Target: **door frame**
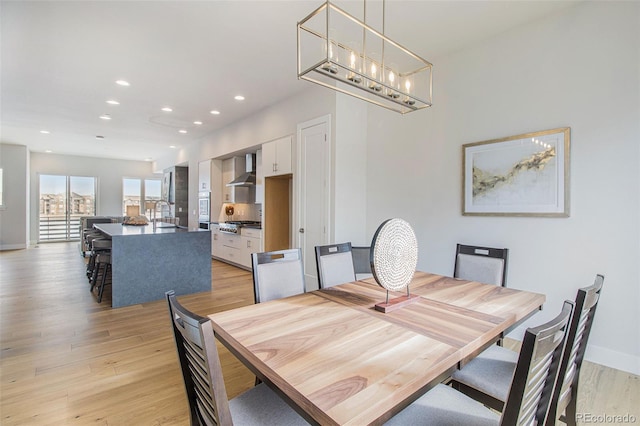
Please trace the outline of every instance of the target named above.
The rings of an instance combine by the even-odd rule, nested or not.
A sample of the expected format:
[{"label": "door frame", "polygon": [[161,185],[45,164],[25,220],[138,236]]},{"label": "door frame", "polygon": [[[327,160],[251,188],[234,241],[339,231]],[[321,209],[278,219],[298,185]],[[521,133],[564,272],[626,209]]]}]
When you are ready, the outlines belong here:
[{"label": "door frame", "polygon": [[[325,124],[326,128],[326,132],[327,144],[325,145],[327,161],[325,167],[325,173],[328,199],[326,201],[324,216],[326,227],[327,227],[323,244],[329,244],[333,236],[333,222],[331,213],[333,210],[333,159],[332,136],[332,121],[331,114],[327,114],[304,122],[298,123],[296,135],[296,167],[294,183],[297,189],[293,191],[297,196],[294,203],[295,212],[293,213],[295,223],[293,231],[295,236],[295,246],[300,248],[303,252],[303,256],[315,256],[315,253],[304,253],[304,249],[299,232],[302,220],[301,215],[303,210],[302,205],[304,201],[301,196],[302,188],[302,134],[305,129],[321,124]],[[305,270],[305,274],[309,273]]]}]

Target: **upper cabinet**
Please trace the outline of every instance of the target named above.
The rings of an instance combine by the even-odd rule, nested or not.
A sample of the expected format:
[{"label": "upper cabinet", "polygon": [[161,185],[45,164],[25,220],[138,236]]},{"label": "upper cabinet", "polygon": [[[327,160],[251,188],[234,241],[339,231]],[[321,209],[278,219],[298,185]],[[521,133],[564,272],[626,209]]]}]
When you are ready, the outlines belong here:
[{"label": "upper cabinet", "polygon": [[222,161],[222,203],[249,203],[249,188],[245,187],[231,186],[227,186],[227,184],[245,172],[245,158],[241,157],[233,157]]},{"label": "upper cabinet", "polygon": [[262,167],[265,177],[290,174],[292,173],[292,136],[288,136],[262,145]]},{"label": "upper cabinet", "polygon": [[199,162],[198,171],[198,192],[211,192],[211,160],[205,160]]}]

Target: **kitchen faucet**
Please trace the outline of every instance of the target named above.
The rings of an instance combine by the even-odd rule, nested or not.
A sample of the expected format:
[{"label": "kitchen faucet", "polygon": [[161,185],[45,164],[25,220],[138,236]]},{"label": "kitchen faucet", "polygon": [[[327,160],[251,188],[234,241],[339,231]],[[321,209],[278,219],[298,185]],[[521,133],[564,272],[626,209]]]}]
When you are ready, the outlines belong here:
[{"label": "kitchen faucet", "polygon": [[170,203],[166,200],[161,199],[154,202],[153,217],[152,222],[153,220],[153,231],[155,234],[156,230],[156,217],[157,205],[160,204],[165,203],[169,208],[169,213],[170,211]]}]

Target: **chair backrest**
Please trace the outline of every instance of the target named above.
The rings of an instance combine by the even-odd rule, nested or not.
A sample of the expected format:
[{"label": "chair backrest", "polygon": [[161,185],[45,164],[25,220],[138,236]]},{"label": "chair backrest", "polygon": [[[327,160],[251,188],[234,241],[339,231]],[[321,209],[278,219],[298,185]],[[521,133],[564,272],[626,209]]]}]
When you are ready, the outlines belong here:
[{"label": "chair backrest", "polygon": [[316,261],[319,284],[319,288],[326,288],[345,283],[355,281],[354,261],[352,255],[352,248],[350,242],[319,246],[315,246]]},{"label": "chair backrest", "polygon": [[595,313],[603,284],[604,276],[598,274],[591,286],[578,290],[575,303],[575,313],[570,324],[567,339],[566,348],[559,369],[559,379],[551,401],[550,417],[551,423],[555,422],[557,415],[561,414],[573,398],[574,403],[577,395],[579,375]]},{"label": "chair backrest", "polygon": [[232,421],[218,353],[213,330],[210,319],[199,316],[189,311],[179,304],[172,290],[166,294],[177,351],[183,377],[190,410],[191,425],[231,425]]},{"label": "chair backrest", "polygon": [[301,249],[291,249],[257,253],[251,253],[252,261],[255,303],[259,303],[303,293],[305,292],[305,285]]},{"label": "chair backrest", "polygon": [[371,277],[372,273],[370,257],[371,249],[369,246],[351,246],[352,253],[355,275],[356,273],[356,279],[360,279],[366,277]]},{"label": "chair backrest", "polygon": [[543,425],[549,413],[551,399],[558,376],[560,362],[565,346],[568,328],[574,308],[574,303],[570,301],[565,301],[561,313],[554,319],[540,326],[526,330],[509,393],[502,414],[501,425]]},{"label": "chair backrest", "polygon": [[486,247],[457,244],[454,271],[454,277],[469,280],[490,284],[506,286],[507,265],[508,257],[508,249],[504,248],[502,249]]}]

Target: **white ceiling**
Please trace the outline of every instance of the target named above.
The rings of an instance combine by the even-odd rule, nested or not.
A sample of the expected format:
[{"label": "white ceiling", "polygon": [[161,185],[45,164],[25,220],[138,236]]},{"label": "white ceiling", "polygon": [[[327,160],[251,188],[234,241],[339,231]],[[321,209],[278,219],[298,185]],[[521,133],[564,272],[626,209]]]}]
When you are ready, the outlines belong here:
[{"label": "white ceiling", "polygon": [[[1,81],[0,138],[3,143],[27,145],[31,151],[136,160],[155,159],[167,155],[173,147],[183,148],[196,143],[215,131],[309,87],[312,83],[296,80],[296,23],[320,4],[321,0],[273,1],[2,1],[0,5]],[[437,57],[466,47],[529,21],[539,19],[575,3],[566,1],[422,1],[386,0],[386,35],[433,63],[437,76]],[[362,1],[340,1],[335,2],[355,14],[362,8]],[[117,79],[130,81],[130,88],[114,84]],[[371,12],[381,5],[368,0],[367,7]],[[106,105],[107,99],[117,99],[121,105]],[[246,96],[242,103],[233,99],[238,93]],[[163,106],[173,107],[172,113],[161,112]],[[104,121],[98,117],[109,113],[112,120]],[[217,117],[209,113],[213,108],[221,111]],[[204,122],[199,127],[193,123],[196,119]]]}]

